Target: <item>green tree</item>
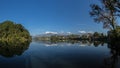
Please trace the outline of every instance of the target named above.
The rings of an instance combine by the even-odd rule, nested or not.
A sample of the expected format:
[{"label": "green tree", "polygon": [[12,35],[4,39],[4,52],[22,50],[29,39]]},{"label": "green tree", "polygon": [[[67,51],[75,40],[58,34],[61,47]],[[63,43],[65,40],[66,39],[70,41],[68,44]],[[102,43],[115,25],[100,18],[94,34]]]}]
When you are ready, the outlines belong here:
[{"label": "green tree", "polygon": [[111,30],[115,30],[117,26],[117,19],[120,15],[119,11],[120,13],[120,0],[99,0],[101,1],[101,5],[93,4],[90,5],[91,7],[90,15],[94,18],[94,21],[99,23],[103,23],[103,27],[105,28],[109,28]]},{"label": "green tree", "polygon": [[5,21],[1,23],[0,24],[0,40],[3,41],[21,41],[22,42],[27,41],[31,41],[31,37],[30,34],[27,29],[24,28],[21,24],[17,24],[11,21]]}]

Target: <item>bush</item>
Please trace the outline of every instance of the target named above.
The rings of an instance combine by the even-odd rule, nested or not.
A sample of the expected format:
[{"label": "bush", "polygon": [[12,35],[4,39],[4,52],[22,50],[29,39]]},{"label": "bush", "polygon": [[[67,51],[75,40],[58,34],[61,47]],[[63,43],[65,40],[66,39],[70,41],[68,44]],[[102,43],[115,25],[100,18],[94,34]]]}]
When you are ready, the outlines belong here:
[{"label": "bush", "polygon": [[0,40],[3,41],[31,41],[31,37],[30,34],[27,29],[24,28],[21,24],[17,24],[11,21],[5,21],[1,23],[0,24]]}]

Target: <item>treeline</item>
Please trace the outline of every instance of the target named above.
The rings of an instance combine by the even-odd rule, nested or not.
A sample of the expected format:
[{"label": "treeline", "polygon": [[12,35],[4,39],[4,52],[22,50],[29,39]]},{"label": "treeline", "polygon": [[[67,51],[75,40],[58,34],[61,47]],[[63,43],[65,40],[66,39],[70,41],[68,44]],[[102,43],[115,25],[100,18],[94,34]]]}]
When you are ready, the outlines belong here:
[{"label": "treeline", "polygon": [[1,23],[0,24],[0,41],[13,41],[11,42],[15,41],[19,41],[22,42],[27,41],[31,41],[31,37],[30,34],[27,29],[24,28],[21,24],[17,24],[11,21],[5,21]]},{"label": "treeline", "polygon": [[59,34],[48,36],[41,36],[33,38],[36,40],[39,40],[42,41],[40,40],[44,41],[48,40],[55,41],[59,41],[72,40],[79,40],[83,41],[81,40],[95,41],[101,41],[110,42],[115,41],[113,42],[120,41],[120,26],[116,26],[118,27],[114,30],[111,30],[106,33],[108,34],[98,33],[100,32],[89,33],[81,34],[77,34],[63,35],[59,35]]},{"label": "treeline", "polygon": [[73,34],[67,35],[58,35],[44,36],[34,37],[34,40],[38,41],[36,40],[45,41],[47,40],[50,41],[48,40],[53,41],[60,41],[73,40],[82,40],[95,41],[107,41],[107,35],[106,35],[102,33],[94,32],[96,33],[88,33],[80,35]]}]

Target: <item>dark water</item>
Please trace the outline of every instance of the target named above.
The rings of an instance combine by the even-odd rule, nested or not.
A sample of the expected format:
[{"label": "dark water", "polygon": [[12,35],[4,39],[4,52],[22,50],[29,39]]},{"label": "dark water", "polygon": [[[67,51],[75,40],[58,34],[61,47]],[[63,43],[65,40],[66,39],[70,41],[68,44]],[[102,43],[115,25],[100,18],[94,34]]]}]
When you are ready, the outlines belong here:
[{"label": "dark water", "polygon": [[86,43],[76,42],[60,42],[56,43],[46,42],[31,42],[33,43],[19,44],[20,45],[16,44],[1,43],[0,48],[0,68],[120,68],[120,46],[118,46],[116,45],[115,47],[110,45],[110,44],[105,43],[103,44],[99,44],[84,42]]}]

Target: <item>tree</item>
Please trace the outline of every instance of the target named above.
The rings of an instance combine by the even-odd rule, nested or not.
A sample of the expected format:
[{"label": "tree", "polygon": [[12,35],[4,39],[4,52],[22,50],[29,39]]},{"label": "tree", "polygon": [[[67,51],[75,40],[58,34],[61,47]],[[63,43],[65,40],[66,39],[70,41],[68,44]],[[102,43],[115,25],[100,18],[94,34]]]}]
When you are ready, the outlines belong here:
[{"label": "tree", "polygon": [[100,33],[96,32],[94,32],[93,36],[96,37],[100,37]]},{"label": "tree", "polygon": [[119,14],[120,10],[120,0],[99,0],[101,1],[101,5],[93,4],[90,5],[91,7],[90,15],[93,17],[94,21],[99,23],[103,23],[103,28],[109,28],[111,30],[115,30],[117,26],[117,18],[120,17],[120,12]]},{"label": "tree", "polygon": [[24,28],[21,24],[17,24],[11,21],[5,21],[1,23],[0,24],[0,40],[3,41],[22,41],[20,42],[27,41],[31,41],[31,37],[30,34],[27,29]]}]

